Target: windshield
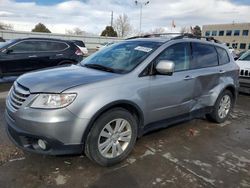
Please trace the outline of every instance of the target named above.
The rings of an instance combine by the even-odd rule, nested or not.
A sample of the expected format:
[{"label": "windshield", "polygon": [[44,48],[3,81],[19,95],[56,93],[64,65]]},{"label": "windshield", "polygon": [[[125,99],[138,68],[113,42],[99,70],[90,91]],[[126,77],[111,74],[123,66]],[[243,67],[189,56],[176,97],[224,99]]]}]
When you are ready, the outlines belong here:
[{"label": "windshield", "polygon": [[247,51],[241,55],[239,59],[239,60],[246,61],[250,61],[250,51]]},{"label": "windshield", "polygon": [[104,71],[109,71],[114,70],[111,72],[122,73],[126,73],[131,71],[151,54],[154,50],[158,48],[162,43],[158,42],[146,41],[126,41],[116,44],[114,44],[99,51],[85,59],[81,62],[81,65],[86,67],[100,69]]},{"label": "windshield", "polygon": [[9,40],[5,42],[0,42],[0,48],[2,48],[15,41],[13,40]]}]

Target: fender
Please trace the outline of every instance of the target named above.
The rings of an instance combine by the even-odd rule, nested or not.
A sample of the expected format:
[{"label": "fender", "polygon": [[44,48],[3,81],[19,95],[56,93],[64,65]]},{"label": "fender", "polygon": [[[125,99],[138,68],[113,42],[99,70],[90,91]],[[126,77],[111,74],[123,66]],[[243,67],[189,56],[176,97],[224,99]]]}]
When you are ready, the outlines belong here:
[{"label": "fender", "polygon": [[142,111],[139,106],[135,103],[127,100],[119,100],[110,103],[104,106],[96,112],[94,116],[91,119],[84,132],[82,139],[82,143],[84,144],[87,137],[92,126],[95,121],[101,114],[110,109],[114,107],[121,107],[125,105],[129,105],[134,107],[133,108],[137,111],[139,120],[138,133],[138,137],[141,137],[143,133],[144,123],[144,116]]}]

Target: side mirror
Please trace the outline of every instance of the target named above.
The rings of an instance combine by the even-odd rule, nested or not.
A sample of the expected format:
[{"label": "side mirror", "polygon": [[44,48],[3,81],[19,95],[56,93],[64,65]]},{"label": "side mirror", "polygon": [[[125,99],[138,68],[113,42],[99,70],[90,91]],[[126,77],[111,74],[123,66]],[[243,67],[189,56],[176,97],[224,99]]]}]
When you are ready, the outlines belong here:
[{"label": "side mirror", "polygon": [[5,53],[8,54],[12,53],[14,51],[11,49],[6,49]]},{"label": "side mirror", "polygon": [[174,62],[166,60],[162,60],[158,62],[155,68],[157,72],[158,73],[162,75],[169,75],[171,76],[173,74],[175,65]]}]

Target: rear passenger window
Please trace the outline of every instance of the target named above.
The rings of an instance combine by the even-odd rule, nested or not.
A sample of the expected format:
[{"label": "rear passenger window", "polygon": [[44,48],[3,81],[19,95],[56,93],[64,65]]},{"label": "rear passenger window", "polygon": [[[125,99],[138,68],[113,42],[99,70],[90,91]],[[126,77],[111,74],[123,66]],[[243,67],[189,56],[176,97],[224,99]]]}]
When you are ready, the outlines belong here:
[{"label": "rear passenger window", "polygon": [[217,66],[218,64],[218,60],[217,53],[214,46],[210,45],[203,44],[199,43],[192,43],[193,55],[193,59],[191,67],[193,69],[209,67],[213,66]]},{"label": "rear passenger window", "polygon": [[67,48],[68,47],[65,43],[61,42],[47,41],[37,41],[37,51],[44,51],[42,52],[51,51],[61,51]]},{"label": "rear passenger window", "polygon": [[67,47],[68,46],[64,43],[58,42],[47,42],[48,48],[52,50],[53,51],[61,51],[66,49]]},{"label": "rear passenger window", "polygon": [[171,46],[166,49],[157,57],[156,62],[156,63],[160,61],[161,60],[166,60],[173,61],[175,64],[175,71],[189,70],[187,69],[189,69],[191,53],[190,47],[190,43],[178,43]]},{"label": "rear passenger window", "polygon": [[218,53],[219,63],[220,65],[225,64],[230,62],[230,61],[227,51],[225,49],[218,47],[216,47],[216,49]]}]

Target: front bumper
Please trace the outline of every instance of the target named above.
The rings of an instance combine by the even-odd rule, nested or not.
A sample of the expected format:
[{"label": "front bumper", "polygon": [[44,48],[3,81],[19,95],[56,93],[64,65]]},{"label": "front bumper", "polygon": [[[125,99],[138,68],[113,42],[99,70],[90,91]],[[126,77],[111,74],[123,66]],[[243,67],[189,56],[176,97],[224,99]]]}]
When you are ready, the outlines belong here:
[{"label": "front bumper", "polygon": [[[16,111],[13,110],[7,99],[5,117],[7,125],[6,130],[11,140],[19,147],[26,150],[38,153],[54,155],[74,154],[78,154],[83,152],[83,142],[82,140],[84,132],[88,124],[89,120],[79,118],[73,114],[65,108],[61,109],[51,110],[33,109],[25,107],[21,108]],[[38,145],[38,140],[40,139],[44,140],[47,146],[45,150],[41,149]]]},{"label": "front bumper", "polygon": [[245,78],[241,77],[239,79],[240,86],[239,91],[241,92],[250,94],[250,76],[249,78]]}]

